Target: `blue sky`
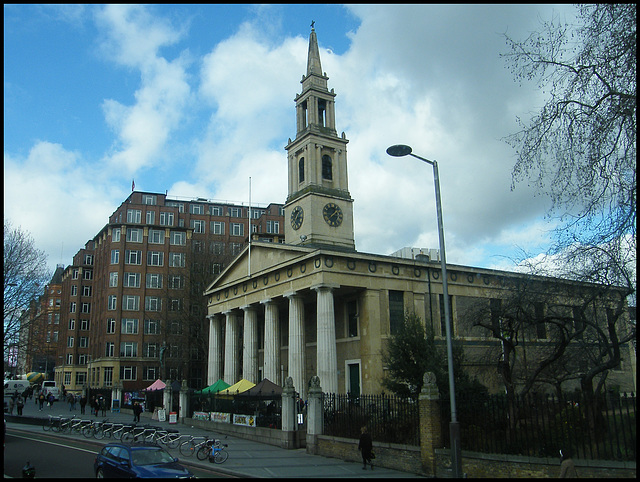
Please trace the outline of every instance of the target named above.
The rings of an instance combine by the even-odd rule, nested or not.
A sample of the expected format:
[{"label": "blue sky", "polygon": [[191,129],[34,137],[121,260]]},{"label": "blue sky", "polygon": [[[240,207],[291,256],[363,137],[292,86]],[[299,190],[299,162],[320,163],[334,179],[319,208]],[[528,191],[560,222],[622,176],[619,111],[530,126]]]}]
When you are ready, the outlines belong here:
[{"label": "blue sky", "polygon": [[349,184],[354,205],[357,250],[385,255],[407,246],[437,248],[438,241],[431,168],[413,158],[393,159],[384,153],[389,144],[411,144],[415,153],[439,162],[448,262],[508,270],[523,251],[533,256],[546,249],[553,223],[544,217],[549,202],[524,184],[510,190],[514,151],[500,139],[517,130],[516,115],[525,118],[543,104],[544,97],[534,84],[516,84],[499,53],[507,52],[503,33],[520,40],[553,15],[570,19],[574,7],[546,5],[202,5],[100,6],[4,5],[4,216],[32,234],[39,248],[49,254],[49,265],[70,264],[74,254],[105,225],[109,216],[130,192],[132,178],[140,190],[236,202],[248,202],[248,180],[251,176],[253,203],[284,202],[287,194],[285,144],[295,133],[294,102],[306,64],[310,23],[314,19],[323,69],[336,93],[336,126],[348,139]]}]

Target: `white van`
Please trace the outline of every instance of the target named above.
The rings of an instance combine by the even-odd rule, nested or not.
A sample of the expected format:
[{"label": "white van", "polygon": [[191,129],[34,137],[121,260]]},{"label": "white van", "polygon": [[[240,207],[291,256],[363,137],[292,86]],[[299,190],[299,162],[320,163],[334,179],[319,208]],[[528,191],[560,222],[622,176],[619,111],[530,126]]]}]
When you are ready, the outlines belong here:
[{"label": "white van", "polygon": [[16,392],[16,390],[20,396],[26,389],[28,389],[30,385],[29,381],[25,380],[4,380],[4,409],[8,409],[10,399]]},{"label": "white van", "polygon": [[55,381],[44,381],[42,384],[42,388],[48,395],[48,393],[52,393],[54,397],[55,400],[59,400],[60,395],[61,393]]}]

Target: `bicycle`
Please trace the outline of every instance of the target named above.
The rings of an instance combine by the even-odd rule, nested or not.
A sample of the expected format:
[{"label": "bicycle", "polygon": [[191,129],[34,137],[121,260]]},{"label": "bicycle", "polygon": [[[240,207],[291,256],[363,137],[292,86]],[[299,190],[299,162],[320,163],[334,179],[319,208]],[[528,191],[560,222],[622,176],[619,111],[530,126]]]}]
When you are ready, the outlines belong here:
[{"label": "bicycle", "polygon": [[54,429],[54,427],[58,427],[62,420],[62,417],[58,416],[56,416],[48,415],[48,420],[43,423],[43,430],[46,431],[58,431]]},{"label": "bicycle", "polygon": [[224,450],[229,445],[225,444],[221,444],[219,440],[213,441],[207,441],[207,444],[200,448],[197,453],[198,460],[204,460],[208,457],[210,462],[215,463],[223,463],[227,460],[229,455],[228,452]]},{"label": "bicycle", "polygon": [[[180,452],[183,456],[188,457],[192,456],[196,452],[211,439],[207,436],[191,436],[190,439],[180,444],[179,449]],[[202,439],[202,442],[198,443],[194,442],[199,439]]]},{"label": "bicycle", "polygon": [[65,433],[76,420],[79,420],[74,416],[70,418],[62,418],[57,428],[52,427],[52,430],[61,433]]},{"label": "bicycle", "polygon": [[93,420],[88,420],[76,419],[74,418],[70,424],[68,426],[69,431],[71,434],[75,432],[79,434],[82,432],[83,428],[93,422],[91,421]]},{"label": "bicycle", "polygon": [[109,419],[105,419],[101,422],[96,421],[92,421],[87,425],[85,425],[82,429],[82,434],[87,438],[95,437],[95,434],[99,427],[105,424],[108,420]]},{"label": "bicycle", "polygon": [[124,443],[135,443],[154,442],[155,435],[158,428],[146,425],[142,427],[135,427],[131,430],[127,432],[122,434],[121,441]]},{"label": "bicycle", "polygon": [[161,443],[165,444],[169,448],[177,448],[179,441],[181,437],[179,431],[170,429],[169,430],[163,429],[156,431],[154,441],[156,443]]},{"label": "bicycle", "polygon": [[112,432],[112,435],[114,439],[119,440],[121,439],[124,433],[126,433],[131,430],[136,426],[134,425],[129,425],[121,424],[117,429]]},{"label": "bicycle", "polygon": [[115,430],[118,430],[124,427],[124,424],[108,422],[106,422],[101,425],[97,427],[94,433],[94,438],[100,440],[104,438],[111,438]]}]

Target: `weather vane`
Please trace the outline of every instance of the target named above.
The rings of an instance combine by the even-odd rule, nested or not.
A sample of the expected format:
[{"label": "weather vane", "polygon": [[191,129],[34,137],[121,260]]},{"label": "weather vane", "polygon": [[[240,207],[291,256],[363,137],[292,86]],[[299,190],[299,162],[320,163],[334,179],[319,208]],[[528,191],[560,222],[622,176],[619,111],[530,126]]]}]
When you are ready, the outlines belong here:
[{"label": "weather vane", "polygon": [[314,27],[315,21],[312,20],[311,24],[311,28],[314,29]]}]

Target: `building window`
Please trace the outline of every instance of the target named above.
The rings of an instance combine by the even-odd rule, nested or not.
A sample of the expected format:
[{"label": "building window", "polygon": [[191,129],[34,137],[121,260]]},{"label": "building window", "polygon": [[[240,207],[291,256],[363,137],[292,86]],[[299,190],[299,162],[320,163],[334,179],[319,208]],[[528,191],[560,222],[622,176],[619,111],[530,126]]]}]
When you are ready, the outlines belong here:
[{"label": "building window", "polygon": [[145,319],[144,324],[144,334],[149,335],[159,335],[160,333],[160,320],[150,319]]},{"label": "building window", "polygon": [[184,279],[182,275],[169,275],[169,288],[174,289],[180,289],[184,288]]},{"label": "building window", "polygon": [[89,269],[83,269],[83,279],[86,280],[92,280],[93,278],[93,271]]},{"label": "building window", "polygon": [[71,288],[71,296],[77,296],[77,285],[72,285]]},{"label": "building window", "polygon": [[322,178],[326,180],[332,180],[332,162],[331,157],[327,155],[323,155],[322,158]]},{"label": "building window", "polygon": [[167,201],[166,204],[166,206],[171,207],[176,207],[180,213],[184,213],[184,203],[180,203],[173,201]]},{"label": "building window", "polygon": [[178,321],[172,321],[170,324],[169,333],[172,334],[177,335],[182,334],[182,323]]},{"label": "building window", "polygon": [[142,264],[142,251],[140,250],[125,250],[125,264],[140,265]]},{"label": "building window", "polygon": [[146,288],[162,288],[163,286],[163,275],[158,273],[148,273],[146,276]]},{"label": "building window", "polygon": [[113,228],[112,231],[112,242],[119,242],[120,240],[121,232],[121,228]]},{"label": "building window", "polygon": [[137,346],[138,346],[137,342],[121,342],[120,347],[120,356],[123,357],[137,357]]},{"label": "building window", "polygon": [[68,325],[68,329],[71,330],[75,330],[75,319],[70,319]]},{"label": "building window", "polygon": [[104,370],[104,383],[105,387],[111,387],[113,383],[113,367],[105,367]]},{"label": "building window", "polygon": [[153,296],[145,296],[145,310],[148,311],[161,311],[161,298]]},{"label": "building window", "polygon": [[67,343],[67,347],[69,348],[73,348],[74,344],[74,337],[72,336],[68,336]]},{"label": "building window", "polygon": [[115,343],[113,342],[106,342],[105,347],[105,356],[108,357],[114,357],[115,355]]},{"label": "building window", "polygon": [[190,205],[190,213],[193,214],[204,214],[204,209],[203,205],[199,204],[194,204]]},{"label": "building window", "polygon": [[169,311],[181,311],[182,307],[182,300],[178,298],[171,298],[169,301]]},{"label": "building window", "polygon": [[140,286],[141,277],[140,273],[125,272],[123,278],[123,286],[131,288],[139,288]]},{"label": "building window", "polygon": [[171,231],[170,234],[170,244],[173,245],[186,245],[186,232],[176,231]]},{"label": "building window", "polygon": [[267,233],[272,234],[279,234],[279,221],[267,220],[266,226],[267,230]]},{"label": "building window", "polygon": [[224,254],[224,243],[220,242],[215,242],[215,241],[211,243],[210,248],[210,252],[215,255],[220,255]]},{"label": "building window", "polygon": [[128,311],[139,311],[139,304],[140,296],[136,295],[123,295],[123,304],[122,309]]},{"label": "building window", "polygon": [[242,216],[242,208],[232,207],[233,208],[229,208],[229,216],[232,217],[237,218],[241,218]]},{"label": "building window", "polygon": [[83,292],[82,296],[85,297],[91,297],[92,295],[92,287],[90,286],[83,286]]},{"label": "building window", "polygon": [[298,170],[299,168],[299,183],[300,183],[304,182],[305,176],[304,161],[304,157],[301,157],[299,161]]},{"label": "building window", "polygon": [[72,271],[72,279],[78,279],[79,275],[79,271],[78,268],[74,268]]},{"label": "building window", "polygon": [[143,370],[143,376],[145,381],[155,381],[158,377],[158,372],[157,367],[144,367]]},{"label": "building window", "polygon": [[73,364],[73,354],[69,353],[71,354],[66,354],[66,364],[70,364],[69,365]]},{"label": "building window", "polygon": [[215,216],[222,216],[223,214],[223,208],[219,206],[210,206],[210,215]]},{"label": "building window", "polygon": [[231,235],[236,236],[244,236],[244,224],[242,223],[231,223]]},{"label": "building window", "polygon": [[79,348],[87,348],[89,339],[88,337],[80,337],[79,340]]},{"label": "building window", "polygon": [[243,245],[242,243],[230,243],[230,247],[232,256],[235,256],[239,254],[242,249]]},{"label": "building window", "polygon": [[225,228],[224,230],[225,223],[220,221],[212,221],[210,226],[210,230],[212,234],[219,235],[224,235],[225,233]]},{"label": "building window", "polygon": [[84,258],[84,264],[87,265],[93,265],[93,261],[94,259],[93,255],[87,254]]},{"label": "building window", "polygon": [[113,249],[115,250],[111,250],[111,264],[118,264],[119,262],[119,250],[117,249]]},{"label": "building window", "polygon": [[124,334],[137,334],[138,332],[138,319],[131,319],[123,318],[121,322],[121,333]]},{"label": "building window", "polygon": [[127,228],[126,233],[126,241],[129,242],[133,242],[138,243],[142,242],[143,238],[143,230],[140,228]]},{"label": "building window", "polygon": [[118,285],[118,272],[110,272],[109,275],[109,287],[117,287]]},{"label": "building window", "polygon": [[157,203],[157,195],[145,194],[143,195],[142,196],[142,203],[146,205],[156,205]]},{"label": "building window", "polygon": [[108,318],[106,322],[106,333],[109,334],[115,334],[116,332],[116,320],[113,318]]},{"label": "building window", "polygon": [[147,211],[146,214],[146,224],[152,225],[155,224],[155,211]]},{"label": "building window", "polygon": [[76,302],[71,302],[70,301],[69,310],[71,313],[75,313],[76,311]]},{"label": "building window", "polygon": [[80,330],[84,331],[88,331],[89,330],[90,322],[88,319],[84,319],[80,320]]},{"label": "building window", "polygon": [[183,253],[171,253],[170,251],[169,256],[169,266],[172,267],[185,267],[185,254]]},{"label": "building window", "polygon": [[389,293],[389,310],[390,330],[390,334],[396,334],[399,330],[404,321],[404,307],[403,292],[390,290]]},{"label": "building window", "polygon": [[174,224],[174,213],[170,212],[160,212],[159,224],[163,226],[173,226]]},{"label": "building window", "polygon": [[348,337],[358,337],[358,305],[356,300],[352,300],[347,302],[347,308],[348,330]]},{"label": "building window", "polygon": [[164,252],[150,251],[148,251],[147,256],[147,265],[150,266],[163,266],[164,262]]},{"label": "building window", "polygon": [[129,209],[128,211],[127,209],[127,223],[135,223],[140,224],[141,222],[141,215],[142,211],[140,210]]},{"label": "building window", "polygon": [[150,229],[149,232],[148,238],[148,242],[151,244],[164,244],[164,239],[165,235],[163,230]]},{"label": "building window", "polygon": [[120,379],[126,381],[135,381],[137,378],[137,367],[133,366],[121,366],[120,369]]},{"label": "building window", "polygon": [[85,303],[83,302],[81,306],[81,312],[84,313],[90,313],[91,311],[91,304],[89,303]]},{"label": "building window", "polygon": [[190,226],[194,231],[194,233],[199,234],[204,234],[205,232],[205,221],[203,220],[192,220],[194,219],[190,220]]},{"label": "building window", "polygon": [[106,308],[110,311],[116,310],[117,308],[117,295],[109,295],[108,298],[108,308]]},{"label": "building window", "polygon": [[[87,354],[79,354],[78,357],[78,365],[85,365],[87,364],[88,356]],[[86,374],[78,371],[77,376],[77,380],[81,378],[87,377],[86,376]]]}]

